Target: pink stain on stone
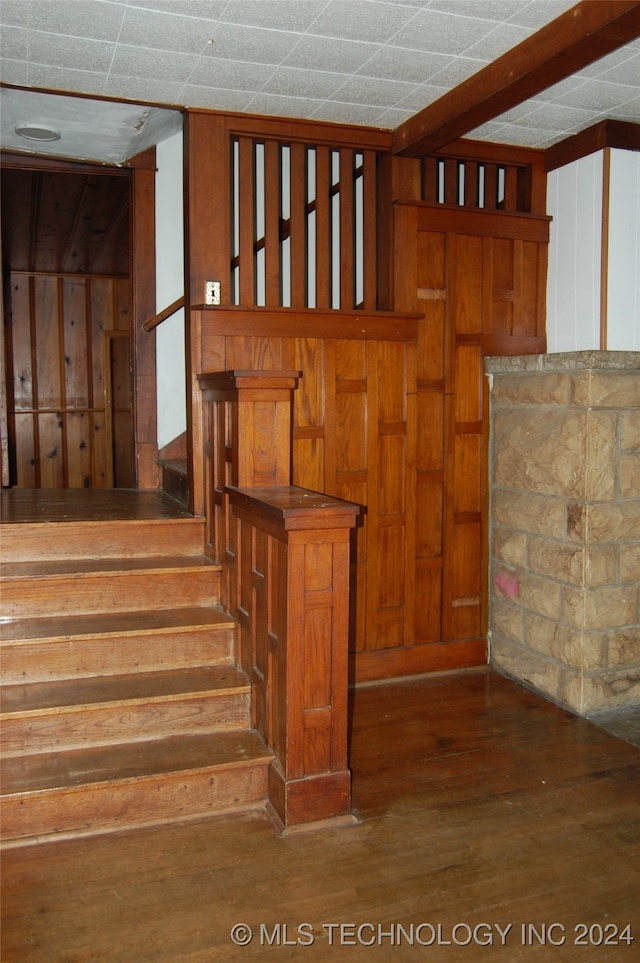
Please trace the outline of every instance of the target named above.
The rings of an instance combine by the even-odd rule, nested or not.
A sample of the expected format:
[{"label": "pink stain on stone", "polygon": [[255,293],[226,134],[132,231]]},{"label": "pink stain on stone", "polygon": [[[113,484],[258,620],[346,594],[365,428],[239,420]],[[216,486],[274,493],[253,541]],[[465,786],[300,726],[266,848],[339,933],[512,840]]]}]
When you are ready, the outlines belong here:
[{"label": "pink stain on stone", "polygon": [[519,581],[515,578],[511,578],[504,572],[499,572],[495,577],[494,582],[495,586],[502,594],[508,598],[516,598],[519,594]]}]

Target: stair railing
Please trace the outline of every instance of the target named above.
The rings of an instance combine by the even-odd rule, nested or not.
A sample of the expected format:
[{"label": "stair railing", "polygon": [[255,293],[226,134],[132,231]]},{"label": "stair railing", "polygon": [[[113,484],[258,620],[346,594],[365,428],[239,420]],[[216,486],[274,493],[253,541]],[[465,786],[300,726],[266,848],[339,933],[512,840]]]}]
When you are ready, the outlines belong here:
[{"label": "stair railing", "polygon": [[222,603],[240,624],[238,661],[253,683],[253,724],[275,755],[270,769],[268,808],[281,829],[327,820],[351,819],[351,777],[347,760],[349,576],[351,530],[356,524],[360,508],[355,504],[291,485],[291,406],[300,371],[232,371],[199,375],[205,410],[206,466],[205,495],[209,552],[222,564]]}]

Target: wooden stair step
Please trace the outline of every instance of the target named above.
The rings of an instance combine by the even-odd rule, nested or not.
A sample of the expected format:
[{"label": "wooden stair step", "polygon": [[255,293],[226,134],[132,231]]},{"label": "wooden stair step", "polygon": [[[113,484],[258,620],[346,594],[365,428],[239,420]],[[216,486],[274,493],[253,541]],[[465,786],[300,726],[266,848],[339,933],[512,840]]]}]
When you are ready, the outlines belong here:
[{"label": "wooden stair step", "polygon": [[5,564],[0,570],[2,581],[2,616],[11,618],[131,610],[150,608],[170,608],[189,605],[214,605],[219,601],[220,567],[203,554],[195,556],[167,556],[112,559],[66,559]]},{"label": "wooden stair step", "polygon": [[192,606],[175,608],[57,616],[50,618],[21,618],[0,622],[0,650],[2,658],[2,679],[8,684],[126,673],[231,663],[234,656],[235,623],[229,615],[215,607]]},{"label": "wooden stair step", "polygon": [[264,804],[267,791],[267,769],[272,756],[253,729],[200,735],[173,736],[157,740],[7,758],[2,761],[2,840],[30,840],[39,836],[86,834],[197,817],[215,813],[247,810]]},{"label": "wooden stair step", "polygon": [[204,527],[204,518],[188,516],[183,518],[149,519],[127,519],[2,523],[2,554],[5,562],[88,557],[86,558],[126,557],[164,555],[192,555],[202,551]]},{"label": "wooden stair step", "polygon": [[5,755],[41,753],[45,751],[122,742],[126,740],[141,741],[171,735],[250,727],[250,686],[245,675],[233,666],[218,666],[133,674],[129,675],[4,686],[0,719],[0,748]]}]

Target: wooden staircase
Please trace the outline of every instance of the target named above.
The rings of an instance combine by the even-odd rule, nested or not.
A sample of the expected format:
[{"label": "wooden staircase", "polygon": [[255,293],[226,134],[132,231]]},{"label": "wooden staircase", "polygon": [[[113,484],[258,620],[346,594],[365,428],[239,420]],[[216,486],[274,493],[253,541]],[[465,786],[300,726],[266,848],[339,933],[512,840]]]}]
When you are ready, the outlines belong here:
[{"label": "wooden staircase", "polygon": [[248,679],[235,665],[235,623],[220,609],[220,569],[202,553],[204,520],[185,516],[180,518],[4,523],[1,530],[2,656],[2,839],[5,846],[56,836],[86,834],[259,807],[266,802],[269,763],[273,757],[251,725],[251,693]]}]

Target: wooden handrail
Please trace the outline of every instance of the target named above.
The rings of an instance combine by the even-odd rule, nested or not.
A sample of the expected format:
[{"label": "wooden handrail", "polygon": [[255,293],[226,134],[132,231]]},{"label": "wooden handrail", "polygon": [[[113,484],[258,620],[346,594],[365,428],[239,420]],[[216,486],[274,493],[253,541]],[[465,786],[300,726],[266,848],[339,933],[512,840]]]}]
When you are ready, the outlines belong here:
[{"label": "wooden handrail", "polygon": [[185,305],[185,297],[181,296],[161,312],[146,321],[142,326],[144,330],[148,332],[154,329],[165,320],[171,316],[177,311]]}]

